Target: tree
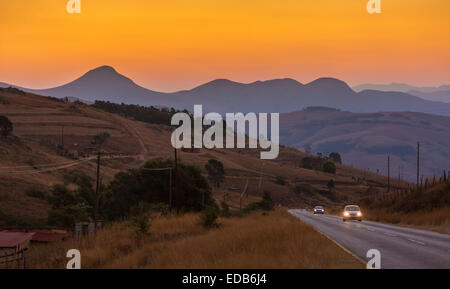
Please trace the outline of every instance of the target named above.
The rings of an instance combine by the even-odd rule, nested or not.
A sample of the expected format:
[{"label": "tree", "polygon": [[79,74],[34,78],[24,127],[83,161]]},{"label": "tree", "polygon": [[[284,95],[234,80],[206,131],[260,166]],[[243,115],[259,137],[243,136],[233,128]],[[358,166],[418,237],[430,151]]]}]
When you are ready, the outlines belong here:
[{"label": "tree", "polygon": [[335,183],[333,179],[332,178],[329,182],[328,180],[327,186],[330,192],[335,186]]},{"label": "tree", "polygon": [[[167,170],[158,170],[164,168],[175,167],[175,162],[171,159],[158,159],[149,161],[142,167],[138,169],[132,169],[125,172],[119,172],[109,184],[106,190],[105,199],[103,203],[103,211],[105,219],[114,220],[130,216],[132,208],[137,206],[141,203],[153,204],[160,203],[168,204],[170,191],[170,172]],[[172,197],[179,205],[181,210],[186,211],[201,211],[205,205],[215,205],[214,199],[212,199],[210,186],[206,178],[202,175],[202,171],[198,167],[178,161],[178,167],[176,177],[172,182],[177,184],[177,189],[172,191]]]},{"label": "tree", "polygon": [[224,181],[224,175],[225,173],[223,163],[215,159],[210,159],[206,165],[205,164],[205,169],[207,170],[209,178],[217,187],[220,187],[220,183]]},{"label": "tree", "polygon": [[110,136],[109,133],[105,132],[98,134],[94,136],[92,143],[98,145],[99,148],[101,148]]},{"label": "tree", "polygon": [[322,170],[327,173],[336,174],[336,166],[333,161],[328,161],[323,165]]},{"label": "tree", "polygon": [[275,205],[271,197],[271,193],[267,190],[263,192],[263,197],[261,202],[260,200],[260,205],[263,210],[265,210],[269,211],[273,209]]},{"label": "tree", "polygon": [[52,206],[48,216],[48,223],[51,225],[67,228],[73,227],[76,222],[82,221],[86,221],[90,218],[88,216],[89,206],[76,192],[69,190],[66,186],[62,185],[54,185],[51,191],[51,195],[49,198],[49,202]]},{"label": "tree", "polygon": [[284,186],[286,184],[286,180],[285,177],[281,176],[277,176],[275,182],[276,184]]},{"label": "tree", "polygon": [[217,208],[208,205],[205,208],[202,212],[201,217],[203,224],[206,228],[210,228],[217,227],[219,226],[217,222],[218,216],[218,212]]},{"label": "tree", "polygon": [[313,159],[310,157],[306,157],[302,159],[302,167],[306,169],[313,169]]},{"label": "tree", "polygon": [[342,159],[340,154],[337,152],[333,152],[329,154],[329,159],[334,162],[337,163],[341,164],[342,163]]},{"label": "tree", "polygon": [[7,117],[3,116],[0,115],[0,136],[5,137],[9,135],[12,131],[13,130],[13,126],[11,122]]}]

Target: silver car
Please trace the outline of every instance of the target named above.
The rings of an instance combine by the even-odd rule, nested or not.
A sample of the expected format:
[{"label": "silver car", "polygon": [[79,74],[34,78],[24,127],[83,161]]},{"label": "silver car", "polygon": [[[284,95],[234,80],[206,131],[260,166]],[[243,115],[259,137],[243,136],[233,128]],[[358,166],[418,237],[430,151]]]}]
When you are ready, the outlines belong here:
[{"label": "silver car", "polygon": [[355,205],[349,205],[345,206],[343,214],[343,220],[344,222],[348,220],[357,220],[361,222],[362,220],[362,213],[359,206]]},{"label": "silver car", "polygon": [[313,214],[324,214],[324,208],[321,206],[315,206],[313,212]]}]

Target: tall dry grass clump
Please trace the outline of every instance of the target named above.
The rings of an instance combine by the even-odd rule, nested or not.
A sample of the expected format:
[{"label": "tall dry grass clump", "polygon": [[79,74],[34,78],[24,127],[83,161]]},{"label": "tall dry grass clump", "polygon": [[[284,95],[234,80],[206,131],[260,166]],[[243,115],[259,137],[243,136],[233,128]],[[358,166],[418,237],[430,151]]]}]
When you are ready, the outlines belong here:
[{"label": "tall dry grass clump", "polygon": [[152,222],[149,235],[140,243],[133,238],[133,228],[127,223],[118,223],[102,230],[95,235],[78,241],[72,240],[47,246],[34,247],[30,251],[30,265],[34,268],[64,268],[67,261],[65,255],[68,249],[80,249],[82,268],[363,268],[362,264],[325,237],[313,229],[285,211],[273,211],[267,214],[255,213],[242,218],[219,219],[219,228],[207,229],[202,225],[199,214],[188,214],[178,217],[164,217],[156,219]]},{"label": "tall dry grass clump", "polygon": [[438,181],[426,181],[425,185],[413,189],[401,191],[396,194],[383,193],[379,195],[364,198],[360,200],[360,204],[364,210],[365,218],[375,221],[383,222],[402,225],[406,225],[429,229],[443,233],[450,233],[450,183],[446,176]]}]

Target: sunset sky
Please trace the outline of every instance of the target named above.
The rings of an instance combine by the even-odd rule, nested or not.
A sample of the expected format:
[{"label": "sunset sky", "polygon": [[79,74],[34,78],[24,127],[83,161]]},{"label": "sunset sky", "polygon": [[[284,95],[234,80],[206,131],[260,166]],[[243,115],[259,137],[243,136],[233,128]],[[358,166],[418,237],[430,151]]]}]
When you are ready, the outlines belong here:
[{"label": "sunset sky", "polygon": [[415,85],[433,85],[450,84],[450,0],[382,0],[382,13],[370,15],[366,10],[367,0],[142,0],[81,0],[82,14],[67,14],[66,9],[67,0],[0,0],[0,81],[32,88],[45,88],[63,84],[98,66],[110,65],[142,86],[153,90],[172,91],[191,88],[199,84],[218,78],[226,78],[242,82],[289,77],[305,83],[323,76],[340,78],[350,84],[403,82]]}]

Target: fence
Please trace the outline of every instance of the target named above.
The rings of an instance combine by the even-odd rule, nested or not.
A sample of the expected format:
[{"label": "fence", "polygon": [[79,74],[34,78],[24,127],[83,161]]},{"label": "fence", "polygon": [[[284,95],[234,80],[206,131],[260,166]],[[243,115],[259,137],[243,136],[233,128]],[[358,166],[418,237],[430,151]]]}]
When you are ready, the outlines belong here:
[{"label": "fence", "polygon": [[0,252],[0,268],[7,269],[25,269],[26,265],[26,261],[25,254],[27,248],[25,248],[20,250],[13,253],[7,252],[9,251],[4,251],[4,255]]}]

